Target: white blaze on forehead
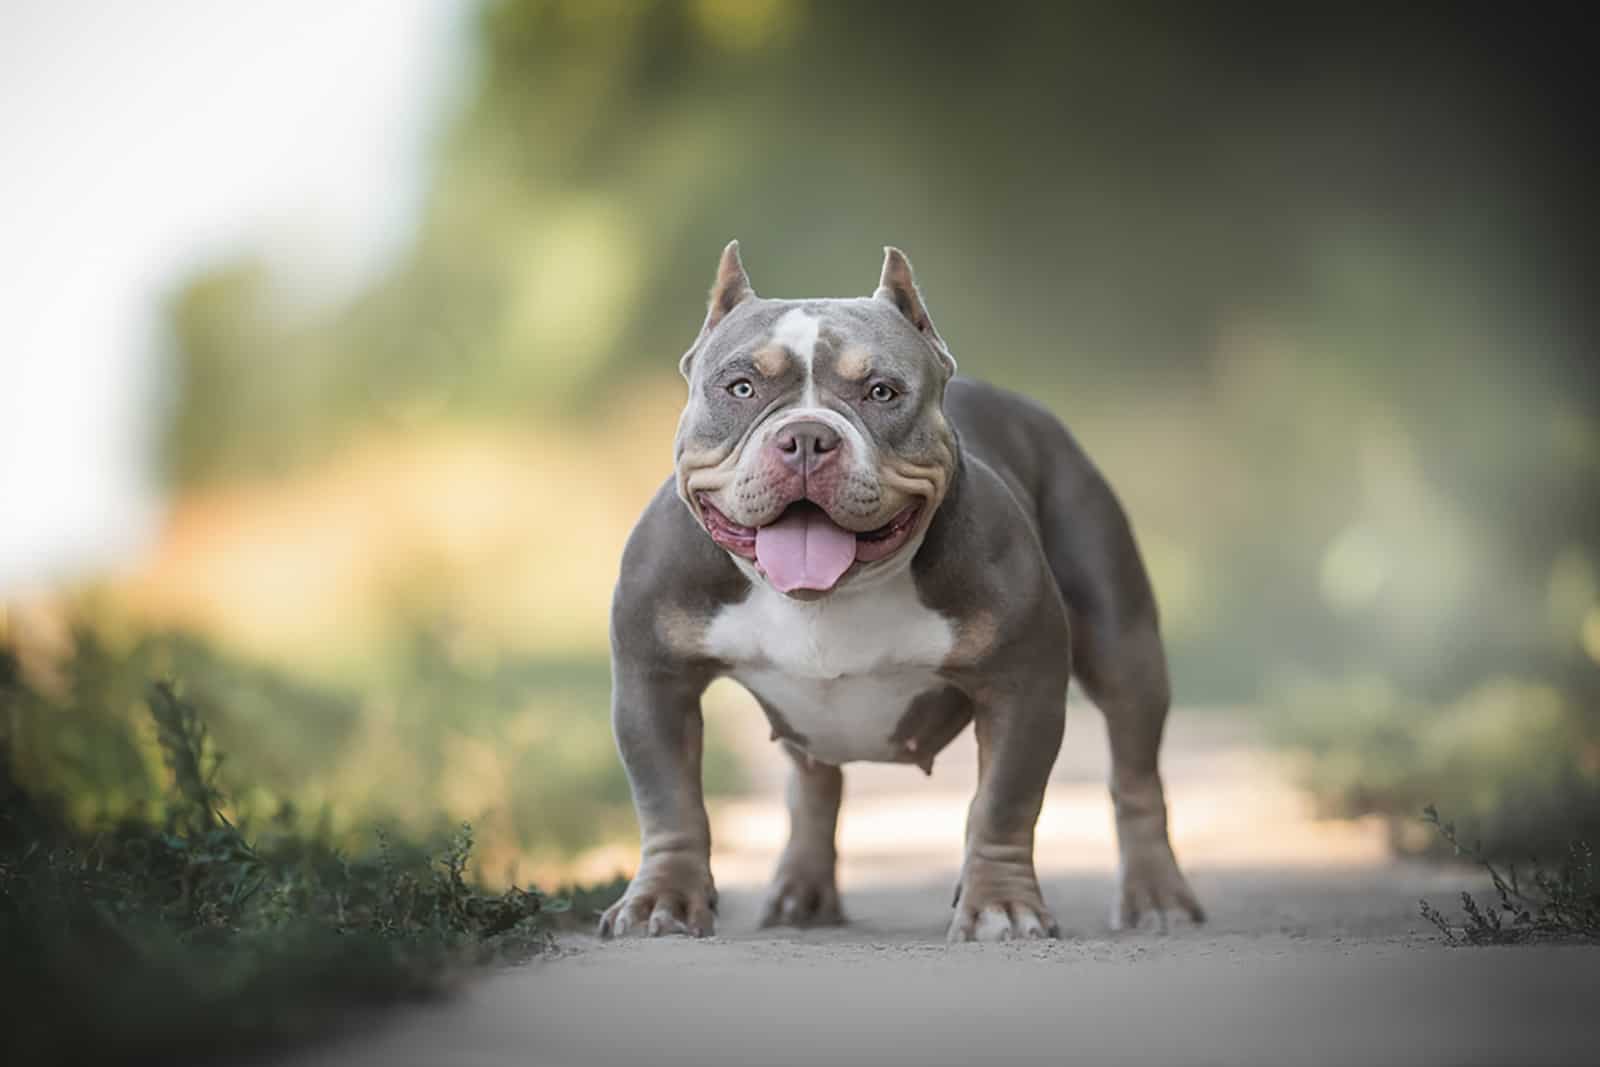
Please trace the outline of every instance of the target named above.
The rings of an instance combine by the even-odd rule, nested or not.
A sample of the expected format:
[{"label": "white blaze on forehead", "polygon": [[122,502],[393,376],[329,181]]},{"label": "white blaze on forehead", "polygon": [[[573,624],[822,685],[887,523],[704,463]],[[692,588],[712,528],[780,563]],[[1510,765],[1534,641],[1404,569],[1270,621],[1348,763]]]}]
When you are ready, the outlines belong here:
[{"label": "white blaze on forehead", "polygon": [[800,308],[795,308],[786,312],[775,324],[772,341],[789,349],[805,366],[809,372],[815,353],[815,347],[819,334],[819,319]]},{"label": "white blaze on forehead", "polygon": [[793,308],[780,317],[775,325],[772,337],[773,343],[783,346],[793,353],[804,372],[804,404],[815,404],[815,393],[813,375],[813,364],[820,323],[819,319],[800,308]]}]

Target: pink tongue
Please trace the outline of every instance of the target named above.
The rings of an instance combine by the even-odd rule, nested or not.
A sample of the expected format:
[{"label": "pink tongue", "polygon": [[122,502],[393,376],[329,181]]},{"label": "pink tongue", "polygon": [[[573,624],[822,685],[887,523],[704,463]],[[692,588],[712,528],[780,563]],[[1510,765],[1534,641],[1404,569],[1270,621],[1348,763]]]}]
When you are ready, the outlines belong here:
[{"label": "pink tongue", "polygon": [[793,508],[775,523],[758,528],[756,536],[756,557],[771,583],[783,593],[802,588],[825,590],[832,588],[856,558],[856,535],[834,524],[818,507]]}]

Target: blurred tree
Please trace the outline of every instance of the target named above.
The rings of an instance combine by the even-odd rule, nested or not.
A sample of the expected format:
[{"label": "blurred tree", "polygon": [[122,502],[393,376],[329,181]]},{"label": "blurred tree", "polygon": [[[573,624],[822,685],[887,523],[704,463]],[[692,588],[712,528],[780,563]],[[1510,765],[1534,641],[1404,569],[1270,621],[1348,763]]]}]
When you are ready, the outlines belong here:
[{"label": "blurred tree", "polygon": [[295,463],[394,410],[579,424],[612,397],[619,376],[667,379],[696,326],[715,249],[739,235],[758,289],[778,296],[869,292],[881,243],[905,246],[964,369],[1036,394],[1068,417],[1123,491],[1152,555],[1185,696],[1247,696],[1270,671],[1373,669],[1444,693],[1489,670],[1533,670],[1592,687],[1597,665],[1579,637],[1596,595],[1579,587],[1600,565],[1600,390],[1592,389],[1592,252],[1569,237],[1595,178],[1580,107],[1584,35],[1556,20],[1479,20],[1453,8],[1361,13],[1345,5],[1269,13],[1212,7],[928,3],[907,7],[795,0],[499,0],[482,8],[474,89],[439,141],[436,175],[413,246],[376,285],[326,320],[298,330],[275,321],[255,267],[229,263],[196,278],[173,303],[183,396],[170,450],[176,477],[195,481]]}]

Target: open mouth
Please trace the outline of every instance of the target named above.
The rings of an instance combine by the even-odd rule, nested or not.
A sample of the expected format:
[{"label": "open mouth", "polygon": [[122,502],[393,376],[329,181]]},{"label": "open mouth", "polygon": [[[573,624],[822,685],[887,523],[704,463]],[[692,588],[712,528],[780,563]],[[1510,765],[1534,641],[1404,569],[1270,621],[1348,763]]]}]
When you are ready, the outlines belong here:
[{"label": "open mouth", "polygon": [[871,563],[888,557],[905,543],[922,508],[920,503],[907,506],[881,527],[865,532],[850,531],[833,522],[822,508],[810,501],[795,501],[771,524],[753,528],[735,523],[713,506],[703,494],[698,498],[705,527],[715,542],[735,554],[753,560],[769,581],[782,592],[832,589],[855,562]]}]

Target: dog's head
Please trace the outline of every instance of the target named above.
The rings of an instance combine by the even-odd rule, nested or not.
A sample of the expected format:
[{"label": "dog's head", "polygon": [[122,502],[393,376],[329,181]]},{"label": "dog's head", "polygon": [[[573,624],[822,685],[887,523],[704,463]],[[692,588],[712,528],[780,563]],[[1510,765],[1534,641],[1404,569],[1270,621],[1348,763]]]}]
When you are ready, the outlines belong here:
[{"label": "dog's head", "polygon": [[733,241],[723,252],[702,330],[679,364],[690,388],[676,439],[677,491],[710,537],[750,571],[791,597],[814,598],[906,560],[916,549],[950,482],[956,463],[955,439],[942,413],[943,391],[956,363],[932,324],[903,253],[888,247],[878,288],[872,297],[776,301],[756,296]]}]

